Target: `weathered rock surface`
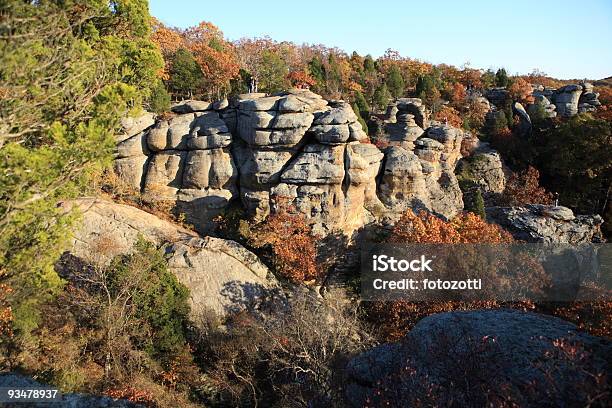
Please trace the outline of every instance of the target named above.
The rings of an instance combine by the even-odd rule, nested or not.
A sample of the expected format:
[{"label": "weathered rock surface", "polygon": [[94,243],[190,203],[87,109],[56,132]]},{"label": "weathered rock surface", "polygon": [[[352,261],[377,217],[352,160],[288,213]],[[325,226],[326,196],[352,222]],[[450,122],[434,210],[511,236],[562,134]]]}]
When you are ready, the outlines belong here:
[{"label": "weathered rock surface", "polygon": [[[354,407],[371,406],[411,406],[418,401],[435,401],[434,406],[481,406],[482,394],[467,396],[462,385],[455,382],[460,377],[473,382],[474,389],[481,386],[492,389],[502,384],[526,398],[525,406],[539,406],[538,402],[545,401],[552,406],[563,406],[571,399],[579,406],[588,399],[580,385],[589,380],[589,372],[594,375],[610,372],[612,344],[609,340],[586,334],[570,323],[554,317],[513,310],[481,310],[477,311],[459,311],[432,315],[420,321],[400,342],[378,346],[354,358],[347,366],[346,393],[348,402]],[[582,359],[570,360],[560,348],[565,344],[587,350]],[[601,390],[609,386],[604,379]],[[391,401],[391,405],[383,405],[386,398]],[[432,400],[435,395],[442,400]],[[548,393],[553,386],[555,393]]]},{"label": "weathered rock surface", "polygon": [[586,82],[581,83],[583,91],[579,98],[578,105],[578,109],[579,113],[590,112],[595,112],[600,105],[601,107],[601,102],[598,100],[599,94],[593,91],[593,85]]},{"label": "weathered rock surface", "polygon": [[255,255],[233,241],[210,237],[203,238],[192,232],[134,207],[114,203],[97,199],[81,199],[64,204],[67,207],[77,206],[82,215],[82,221],[79,228],[75,231],[70,254],[89,263],[104,264],[116,255],[130,253],[139,236],[159,246],[164,246],[170,271],[176,275],[180,282],[190,289],[193,318],[197,323],[201,313],[211,310],[221,315],[248,306],[276,285],[268,270]]},{"label": "weathered rock surface", "polygon": [[567,85],[554,91],[552,97],[552,101],[556,106],[556,110],[559,115],[563,117],[569,117],[578,114],[578,104],[580,96],[583,90],[580,85]]},{"label": "weathered rock surface", "polygon": [[[262,220],[275,210],[281,201],[302,213],[321,235],[339,230],[348,235],[373,220],[394,221],[408,209],[424,209],[450,219],[463,209],[462,195],[455,172],[461,157],[479,155],[473,170],[475,179],[484,192],[498,193],[503,190],[505,181],[499,156],[485,147],[477,138],[458,129],[428,119],[428,111],[419,98],[401,98],[389,106],[389,117],[381,120],[377,140],[389,146],[383,153],[375,146],[366,142],[367,137],[350,105],[343,101],[327,101],[308,90],[293,89],[276,95],[246,94],[235,100],[216,103],[185,101],[174,107],[175,115],[153,122],[152,116],[130,119],[125,124],[123,133],[118,137],[115,170],[124,181],[144,194],[146,200],[166,200],[174,205],[173,211],[185,214],[186,220],[202,233],[210,233],[214,226],[211,220],[222,212],[232,200],[239,200],[255,220]],[[513,107],[526,134],[531,128],[529,116],[519,103]],[[493,107],[486,118],[488,126],[506,113]],[[507,98],[507,90],[495,89],[488,99]],[[536,91],[551,96],[568,92],[541,89]],[[587,83],[578,87],[585,95],[593,90]]]},{"label": "weathered rock surface", "polygon": [[493,88],[486,91],[485,96],[489,102],[497,107],[503,107],[505,102],[509,96],[509,92],[505,88],[501,87],[496,87],[498,88]]},{"label": "weathered rock surface", "polygon": [[527,112],[521,103],[517,102],[513,102],[512,108],[514,115],[518,117],[519,121],[517,127],[516,125],[516,130],[521,137],[528,137],[531,135],[532,127],[531,119]]},{"label": "weathered rock surface", "polygon": [[200,101],[186,101],[172,107],[175,116],[152,123],[148,116],[138,119],[133,119],[125,125],[141,132],[128,137],[122,136],[122,140],[118,142],[116,158],[114,165],[115,171],[122,180],[136,190],[145,194],[148,200],[162,200],[175,203],[175,208],[185,214],[187,221],[204,233],[212,228],[211,220],[223,210],[231,200],[238,196],[238,170],[229,150],[233,139],[230,128],[235,125],[235,110],[228,107],[226,103],[211,103]]},{"label": "weathered rock surface", "polygon": [[544,116],[549,118],[553,118],[557,116],[556,107],[545,95],[534,92],[534,103],[529,105],[527,110],[529,115],[532,116],[538,114],[538,110],[542,110]]},{"label": "weathered rock surface", "polygon": [[557,243],[566,243],[573,244],[588,243],[598,239],[600,235],[600,227],[604,220],[598,215],[581,215],[575,216],[569,208],[541,205],[528,205],[524,207],[491,207],[486,209],[488,220],[499,224],[510,232],[516,239],[528,242]]},{"label": "weathered rock surface", "polygon": [[[18,408],[26,406],[33,408],[89,408],[93,407],[100,408],[143,408],[144,405],[134,403],[127,400],[121,400],[115,399],[105,396],[99,396],[84,394],[68,393],[64,393],[58,400],[50,402],[17,402],[13,403],[5,402],[1,405],[7,408]],[[52,389],[56,387],[38,382],[31,378],[17,373],[8,372],[0,374],[0,387],[7,389],[38,389],[43,388]]]},{"label": "weathered rock surface", "polygon": [[[412,125],[413,115],[404,112],[402,106],[398,104],[397,123],[387,126],[391,147],[386,152],[384,168],[379,187],[379,198],[386,207],[386,215],[395,220],[408,209],[418,210],[425,209],[447,218],[451,218],[463,209],[462,194],[454,170],[461,155],[463,131],[435,122],[424,131],[419,127]],[[398,138],[401,133],[405,135]]]},{"label": "weathered rock surface", "polygon": [[461,159],[457,166],[457,174],[464,174],[479,187],[483,193],[500,193],[504,191],[506,181],[506,177],[503,168],[503,163],[501,157],[498,152],[489,148],[485,144],[473,152],[471,156]]}]

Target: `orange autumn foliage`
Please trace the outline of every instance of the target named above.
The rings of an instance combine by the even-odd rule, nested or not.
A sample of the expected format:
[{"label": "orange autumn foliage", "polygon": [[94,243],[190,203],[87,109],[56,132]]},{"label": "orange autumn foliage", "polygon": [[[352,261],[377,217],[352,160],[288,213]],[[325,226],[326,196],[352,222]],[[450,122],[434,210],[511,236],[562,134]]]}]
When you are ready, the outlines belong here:
[{"label": "orange autumn foliage", "polygon": [[450,97],[450,102],[454,105],[458,105],[462,104],[465,100],[466,96],[466,90],[464,86],[458,82],[453,83],[455,84],[450,85],[448,92]]},{"label": "orange autumn foliage", "polygon": [[316,281],[321,278],[322,270],[316,260],[317,253],[314,236],[310,225],[308,225],[304,217],[295,213],[292,207],[281,205],[279,209],[268,217],[264,222],[255,227],[251,242],[253,246],[260,247],[267,246],[271,247],[275,269],[278,274],[293,282],[300,283]]},{"label": "orange autumn foliage", "polygon": [[506,186],[501,199],[503,205],[510,206],[518,206],[528,204],[542,204],[549,205],[554,202],[553,195],[539,185],[540,174],[536,168],[529,166],[525,171],[512,174]]},{"label": "orange autumn foliage", "polygon": [[292,71],[287,75],[287,79],[291,82],[292,86],[303,89],[307,89],[316,84],[316,80],[309,75],[309,74],[302,70],[298,71]]},{"label": "orange autumn foliage", "polygon": [[12,338],[13,334],[13,314],[12,309],[6,297],[14,290],[12,288],[4,284],[0,284],[0,340],[4,337]]},{"label": "orange autumn foliage", "polygon": [[122,399],[127,400],[131,402],[142,404],[148,407],[152,407],[156,406],[152,393],[143,390],[139,390],[134,388],[130,386],[126,386],[119,388],[113,388],[106,391],[105,394],[110,397],[116,399]]},{"label": "orange autumn foliage", "polygon": [[457,110],[449,106],[445,105],[440,108],[440,110],[434,114],[434,119],[444,123],[446,123],[454,127],[460,128],[463,124],[463,120],[459,114]]},{"label": "orange autumn foliage", "polygon": [[423,211],[416,214],[409,209],[395,225],[388,242],[395,243],[449,243],[453,244],[462,243],[485,243],[489,244],[508,243],[513,241],[511,235],[496,224],[490,224],[471,212],[461,214],[450,221],[445,221],[430,213]]},{"label": "orange autumn foliage", "polygon": [[[513,239],[510,234],[497,225],[488,223],[473,213],[464,213],[449,221],[445,221],[430,213],[423,211],[416,214],[409,209],[395,225],[387,242],[395,244],[414,243],[437,244],[453,244],[470,243],[499,244],[512,243]],[[431,314],[457,310],[468,310],[499,307],[499,303],[493,300],[471,301],[445,301],[413,302],[405,300],[377,301],[368,303],[366,308],[369,318],[377,325],[381,338],[387,341],[395,341],[402,337],[421,319]],[[534,308],[533,304],[526,302],[516,304],[519,308],[529,309]],[[535,283],[540,278],[539,271],[535,271]]]},{"label": "orange autumn foliage", "polygon": [[524,79],[519,77],[514,80],[508,89],[510,95],[512,99],[521,103],[524,105],[530,104],[534,102],[534,98],[532,94],[533,90],[531,84]]}]

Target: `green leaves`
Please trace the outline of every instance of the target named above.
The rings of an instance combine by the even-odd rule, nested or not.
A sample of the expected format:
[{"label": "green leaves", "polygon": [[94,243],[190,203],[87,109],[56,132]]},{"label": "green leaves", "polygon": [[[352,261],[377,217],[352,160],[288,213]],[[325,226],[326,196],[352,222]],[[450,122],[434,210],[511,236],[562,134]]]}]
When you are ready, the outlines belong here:
[{"label": "green leaves", "polygon": [[111,163],[115,135],[120,124],[120,118],[138,109],[150,95],[150,88],[159,82],[157,75],[163,66],[161,55],[149,39],[148,3],[144,0],[127,0],[108,2],[100,0],[37,1],[0,3],[0,139],[0,282],[9,283],[14,289],[11,300],[18,328],[24,333],[35,327],[37,305],[46,300],[62,285],[53,266],[68,242],[70,228],[76,217],[61,208],[60,203],[75,196],[91,194],[93,177]]}]

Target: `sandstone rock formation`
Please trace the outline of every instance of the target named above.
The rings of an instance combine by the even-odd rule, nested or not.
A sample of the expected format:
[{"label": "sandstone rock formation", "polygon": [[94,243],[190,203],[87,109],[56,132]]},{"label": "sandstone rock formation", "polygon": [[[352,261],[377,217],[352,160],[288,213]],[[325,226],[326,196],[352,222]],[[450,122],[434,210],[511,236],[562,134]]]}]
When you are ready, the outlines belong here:
[{"label": "sandstone rock formation", "polygon": [[244,205],[256,219],[263,219],[279,203],[293,207],[314,224],[318,232],[325,233],[339,228],[348,233],[364,224],[368,206],[377,204],[375,179],[383,156],[375,146],[359,144],[367,137],[349,104],[342,101],[325,101],[319,96],[307,90],[293,90],[276,96],[260,97],[251,94],[237,103],[237,126],[239,139],[235,143],[233,151],[236,158],[240,175],[240,195]]},{"label": "sandstone rock formation", "polygon": [[391,147],[386,150],[383,169],[378,189],[379,197],[386,208],[385,214],[395,220],[408,209],[425,209],[450,219],[463,208],[461,193],[454,172],[455,166],[460,158],[463,134],[461,130],[436,122],[430,123],[427,118],[427,112],[419,98],[402,98],[395,104],[396,120],[387,122],[384,137]]},{"label": "sandstone rock formation", "polygon": [[[392,406],[412,406],[418,401],[435,401],[435,405],[479,406],[484,405],[476,402],[483,395],[478,392],[468,397],[463,383],[456,383],[457,378],[464,378],[478,390],[480,386],[495,389],[503,383],[507,390],[522,390],[528,383],[532,382],[531,392],[519,394],[527,399],[521,401],[527,406],[539,406],[538,401],[545,401],[553,406],[567,404],[570,399],[580,406],[588,401],[585,388],[579,385],[589,381],[589,376],[609,372],[611,368],[609,357],[612,352],[612,344],[609,340],[585,334],[572,324],[554,317],[513,310],[482,310],[469,312],[459,311],[432,315],[422,320],[398,343],[384,344],[359,355],[348,364],[345,390],[349,404],[355,407],[384,405],[385,399],[393,401]],[[581,359],[571,361],[560,349],[565,344],[587,351]],[[555,393],[548,392],[554,386]]]},{"label": "sandstone rock formation", "polygon": [[246,307],[259,299],[262,295],[276,286],[275,282],[268,270],[255,255],[235,242],[211,237],[202,238],[198,235],[136,208],[97,199],[81,199],[65,204],[66,208],[76,206],[82,214],[82,221],[78,230],[74,233],[70,254],[90,264],[104,264],[116,255],[130,253],[139,236],[158,245],[164,245],[169,268],[190,291],[193,317],[196,322],[200,315],[209,309],[221,315],[229,311]]},{"label": "sandstone rock formation", "polygon": [[456,172],[466,176],[471,181],[475,182],[483,193],[500,193],[504,191],[506,180],[503,163],[501,157],[498,152],[488,147],[488,145],[483,143],[479,148],[473,151],[471,155],[460,160],[457,166]]},{"label": "sandstone rock formation", "polygon": [[525,138],[531,136],[532,126],[531,119],[527,112],[521,103],[515,101],[512,106],[512,110],[514,115],[519,118],[518,124],[515,129],[520,136]]},{"label": "sandstone rock formation", "polygon": [[598,215],[583,215],[575,216],[569,208],[559,206],[533,205],[528,205],[524,207],[491,207],[486,209],[488,220],[499,224],[511,233],[515,239],[527,242],[546,243],[561,243],[576,244],[587,243],[598,240],[600,236],[600,227],[604,220]]},{"label": "sandstone rock formation", "polygon": [[578,105],[578,112],[581,113],[588,112],[592,112],[596,111],[599,106],[601,106],[601,102],[598,100],[599,94],[594,92],[592,84],[585,82],[581,84],[583,91],[579,98]]},{"label": "sandstone rock formation", "polygon": [[549,99],[545,95],[538,93],[534,92],[534,103],[529,105],[527,110],[529,115],[532,116],[536,114],[541,109],[545,117],[552,118],[557,117],[556,106],[551,103]]},{"label": "sandstone rock formation", "polygon": [[[595,111],[601,104],[598,99],[598,94],[593,91],[593,85],[589,83],[584,82],[580,84],[567,85],[558,89],[546,88],[536,88],[532,94],[536,99],[534,105],[538,104],[543,106],[549,117],[556,116],[550,104],[554,104],[556,111],[560,116],[569,117],[579,113]],[[536,106],[528,108],[532,111],[536,109]]]},{"label": "sandstone rock formation", "polygon": [[498,107],[504,106],[505,102],[509,96],[509,92],[505,88],[501,87],[497,87],[495,88],[491,88],[486,91],[485,96],[489,101],[492,104]]},{"label": "sandstone rock formation", "polygon": [[556,110],[560,116],[567,117],[576,115],[578,112],[578,104],[580,96],[583,90],[580,85],[567,85],[554,91],[552,98],[553,103],[556,105]]}]

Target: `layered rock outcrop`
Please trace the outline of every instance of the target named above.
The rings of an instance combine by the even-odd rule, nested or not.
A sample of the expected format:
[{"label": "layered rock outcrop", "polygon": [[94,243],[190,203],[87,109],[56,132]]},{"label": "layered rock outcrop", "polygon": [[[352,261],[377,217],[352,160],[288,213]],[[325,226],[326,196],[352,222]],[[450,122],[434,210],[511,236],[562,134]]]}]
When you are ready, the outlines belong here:
[{"label": "layered rock outcrop", "polygon": [[579,244],[597,241],[601,234],[600,230],[603,220],[599,215],[575,215],[569,208],[558,206],[534,205],[522,207],[491,207],[486,209],[488,220],[499,224],[510,232],[515,239],[527,242],[540,243],[571,244]]},{"label": "layered rock outcrop", "polygon": [[[387,146],[382,151],[369,142],[351,107],[343,101],[327,101],[310,91],[297,89],[275,95],[247,94],[232,102],[222,101],[214,104],[198,101],[188,101],[173,107],[175,115],[155,121],[148,115],[125,122],[123,134],[118,137],[116,168],[121,177],[149,198],[172,201],[200,233],[209,233],[212,218],[224,210],[232,200],[239,200],[255,219],[262,220],[280,205],[287,205],[304,215],[319,234],[325,235],[333,231],[340,231],[348,235],[372,220],[395,220],[408,209],[424,209],[450,219],[463,209],[462,193],[455,172],[461,157],[470,156],[459,163],[458,174],[468,164],[478,187],[485,193],[498,193],[504,190],[505,179],[501,157],[472,136],[457,128],[428,120],[428,112],[419,99],[411,98],[400,99],[390,107],[396,118],[386,118],[380,140]],[[545,221],[532,221],[540,217],[529,209],[522,216],[514,210],[512,217],[526,216],[529,221],[499,221],[534,229],[535,237],[580,235],[568,219],[560,220],[571,226],[567,231]],[[528,132],[530,115],[516,103],[515,110]],[[579,91],[568,88],[556,92],[541,90],[551,95]],[[587,96],[592,89],[587,84],[578,88]],[[505,112],[492,110],[490,119]],[[564,114],[573,108],[564,107]]]},{"label": "layered rock outcrop", "polygon": [[427,118],[427,112],[419,99],[413,98],[399,99],[395,106],[396,120],[388,123],[385,128],[385,140],[390,147],[385,151],[385,159],[378,189],[380,199],[386,207],[386,215],[393,219],[397,218],[408,209],[425,209],[447,218],[451,218],[463,208],[462,196],[454,171],[456,165],[461,156],[463,131],[437,122],[430,123]]},{"label": "layered rock outcrop", "polygon": [[599,95],[594,92],[593,85],[587,82],[581,82],[583,83],[564,86],[558,89],[539,87],[534,88],[533,96],[535,97],[535,102],[527,108],[532,114],[540,105],[544,110],[548,117],[554,117],[558,114],[563,117],[571,117],[578,113],[591,112],[595,111],[601,104],[598,99]]},{"label": "layered rock outcrop", "polygon": [[293,90],[279,95],[246,94],[230,104],[226,101],[215,104],[199,101],[188,101],[173,107],[174,116],[159,120],[151,127],[118,144],[115,168],[119,176],[150,199],[175,201],[178,212],[185,214],[186,220],[202,232],[210,232],[212,218],[221,212],[231,200],[239,198],[254,219],[263,220],[279,202],[292,206],[304,215],[323,233],[339,228],[349,233],[362,225],[370,218],[368,207],[381,207],[376,195],[376,178],[383,155],[375,146],[359,143],[368,138],[349,104],[342,101],[327,101],[307,90]]},{"label": "layered rock outcrop", "polygon": [[506,180],[503,163],[501,157],[498,152],[488,147],[488,145],[483,143],[479,148],[475,150],[467,157],[460,160],[456,170],[457,174],[475,183],[483,193],[500,193],[504,191]]},{"label": "layered rock outcrop", "polygon": [[[371,406],[413,406],[429,400],[437,406],[485,406],[487,398],[479,391],[472,394],[468,390],[496,389],[511,393],[529,388],[530,392],[520,392],[524,406],[539,406],[543,400],[552,406],[569,404],[579,406],[586,404],[591,396],[583,385],[588,383],[600,392],[609,387],[605,379],[600,383],[589,380],[590,376],[604,375],[611,370],[609,356],[612,351],[612,344],[609,340],[586,334],[570,323],[554,317],[513,310],[480,310],[466,312],[460,311],[431,315],[422,320],[398,343],[384,344],[367,351],[350,361],[346,370],[345,391],[349,404],[354,407]],[[574,349],[581,357],[573,360],[566,351]],[[466,380],[457,384],[458,378]],[[553,386],[555,393],[549,392]]]},{"label": "layered rock outcrop", "polygon": [[220,315],[243,308],[248,307],[266,293],[273,291],[276,286],[275,280],[268,270],[255,255],[233,241],[210,237],[201,237],[196,234],[134,207],[114,203],[98,199],[81,199],[63,204],[68,208],[77,207],[82,216],[80,226],[74,233],[70,254],[88,264],[104,265],[117,255],[130,253],[137,240],[141,237],[159,246],[164,246],[169,268],[190,291],[193,318],[196,323],[201,317],[201,313],[212,311]]}]

